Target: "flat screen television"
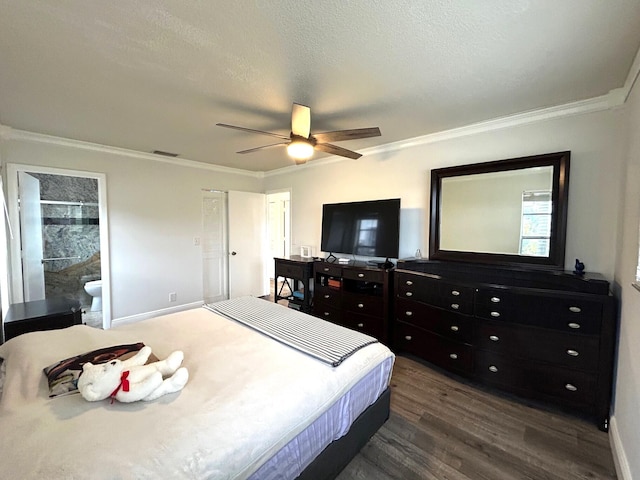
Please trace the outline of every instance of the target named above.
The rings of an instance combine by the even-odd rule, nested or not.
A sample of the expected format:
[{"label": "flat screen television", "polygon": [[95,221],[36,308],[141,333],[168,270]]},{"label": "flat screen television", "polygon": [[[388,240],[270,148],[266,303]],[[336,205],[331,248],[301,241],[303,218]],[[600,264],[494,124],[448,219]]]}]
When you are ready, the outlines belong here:
[{"label": "flat screen television", "polygon": [[359,255],[369,257],[398,258],[399,247],[400,199],[391,199],[331,204],[323,204],[321,247],[322,252]]}]

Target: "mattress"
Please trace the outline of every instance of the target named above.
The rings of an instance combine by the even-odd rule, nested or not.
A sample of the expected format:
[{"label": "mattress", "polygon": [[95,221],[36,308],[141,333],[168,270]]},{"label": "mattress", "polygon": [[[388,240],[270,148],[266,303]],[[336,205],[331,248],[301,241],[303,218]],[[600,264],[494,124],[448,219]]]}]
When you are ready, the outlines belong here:
[{"label": "mattress", "polygon": [[[294,478],[325,444],[342,435],[352,420],[388,386],[394,356],[388,348],[378,343],[360,349],[335,368],[283,345],[257,332],[203,308],[199,308],[103,331],[84,326],[22,335],[0,346],[0,357],[4,357],[7,371],[0,407],[0,424],[3,432],[21,432],[14,435],[0,435],[0,450],[11,462],[0,462],[0,478],[84,478],[91,471],[90,478],[250,478]],[[88,403],[78,395],[49,399],[42,368],[64,358],[100,347],[143,341],[161,358],[178,348],[185,352],[185,366],[190,370],[190,381],[182,392],[165,396],[153,402],[132,404]]]},{"label": "mattress", "polygon": [[354,420],[383,393],[387,387],[393,365],[393,358],[389,357],[370,372],[352,388],[348,391],[325,412],[310,425],[282,448],[270,459],[263,464],[250,478],[256,480],[294,479],[332,442],[340,438],[346,434]]}]

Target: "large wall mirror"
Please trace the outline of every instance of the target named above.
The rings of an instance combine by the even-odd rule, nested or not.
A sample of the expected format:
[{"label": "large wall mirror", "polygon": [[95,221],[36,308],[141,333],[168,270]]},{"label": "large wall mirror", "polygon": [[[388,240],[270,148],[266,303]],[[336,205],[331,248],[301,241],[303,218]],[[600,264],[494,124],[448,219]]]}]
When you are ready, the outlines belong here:
[{"label": "large wall mirror", "polygon": [[429,259],[461,261],[505,265],[535,266],[544,268],[563,269],[564,265],[570,158],[570,152],[555,153],[475,164],[435,169],[431,172],[431,209]]}]

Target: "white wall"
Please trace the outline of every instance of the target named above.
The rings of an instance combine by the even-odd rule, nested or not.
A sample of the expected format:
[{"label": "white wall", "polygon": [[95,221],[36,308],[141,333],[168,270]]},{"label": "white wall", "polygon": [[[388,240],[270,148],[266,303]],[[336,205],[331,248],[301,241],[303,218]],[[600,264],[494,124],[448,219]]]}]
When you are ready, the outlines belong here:
[{"label": "white wall", "polygon": [[635,280],[636,267],[638,258],[638,242],[640,219],[640,85],[636,84],[627,103],[629,118],[629,147],[626,159],[626,180],[621,183],[624,194],[624,205],[621,226],[622,235],[618,253],[615,280],[616,292],[621,301],[617,368],[611,434],[618,457],[622,480],[640,478],[640,292],[631,285]]},{"label": "white wall", "polygon": [[350,160],[335,162],[311,162],[305,166],[265,178],[265,189],[292,188],[292,252],[301,245],[315,245],[319,251],[322,203],[400,197],[402,201],[400,247],[400,257],[412,256],[419,247],[425,257],[428,250],[430,171],[434,168],[570,150],[571,157],[566,257],[565,267],[571,270],[577,257],[586,264],[586,270],[600,272],[612,281],[614,276],[618,218],[617,213],[620,206],[619,186],[621,182],[625,145],[623,108],[575,116],[566,117],[441,141],[381,154],[365,156],[356,161]]},{"label": "white wall", "polygon": [[[144,156],[117,150],[82,148],[73,146],[74,142],[50,142],[32,141],[28,139],[5,139],[0,142],[2,164],[13,163],[106,173],[110,242],[112,313],[113,320],[202,301],[202,263],[200,246],[194,246],[193,237],[201,235],[202,188],[262,192],[262,179],[253,175],[245,175],[216,171],[209,168],[188,167],[152,160]],[[177,302],[169,302],[169,292],[177,292]]]}]

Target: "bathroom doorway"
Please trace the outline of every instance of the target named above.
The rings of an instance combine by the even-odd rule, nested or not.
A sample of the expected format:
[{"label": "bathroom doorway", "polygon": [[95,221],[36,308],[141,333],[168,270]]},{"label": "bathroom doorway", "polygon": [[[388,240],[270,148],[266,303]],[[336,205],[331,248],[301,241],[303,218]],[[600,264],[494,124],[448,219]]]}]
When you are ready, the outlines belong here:
[{"label": "bathroom doorway", "polygon": [[108,237],[106,227],[106,193],[105,176],[101,174],[19,165],[8,165],[10,219],[17,230],[12,241],[11,256],[12,302],[32,301],[56,297],[63,297],[79,301],[83,314],[83,323],[107,329],[111,322],[110,309],[108,254]]}]

